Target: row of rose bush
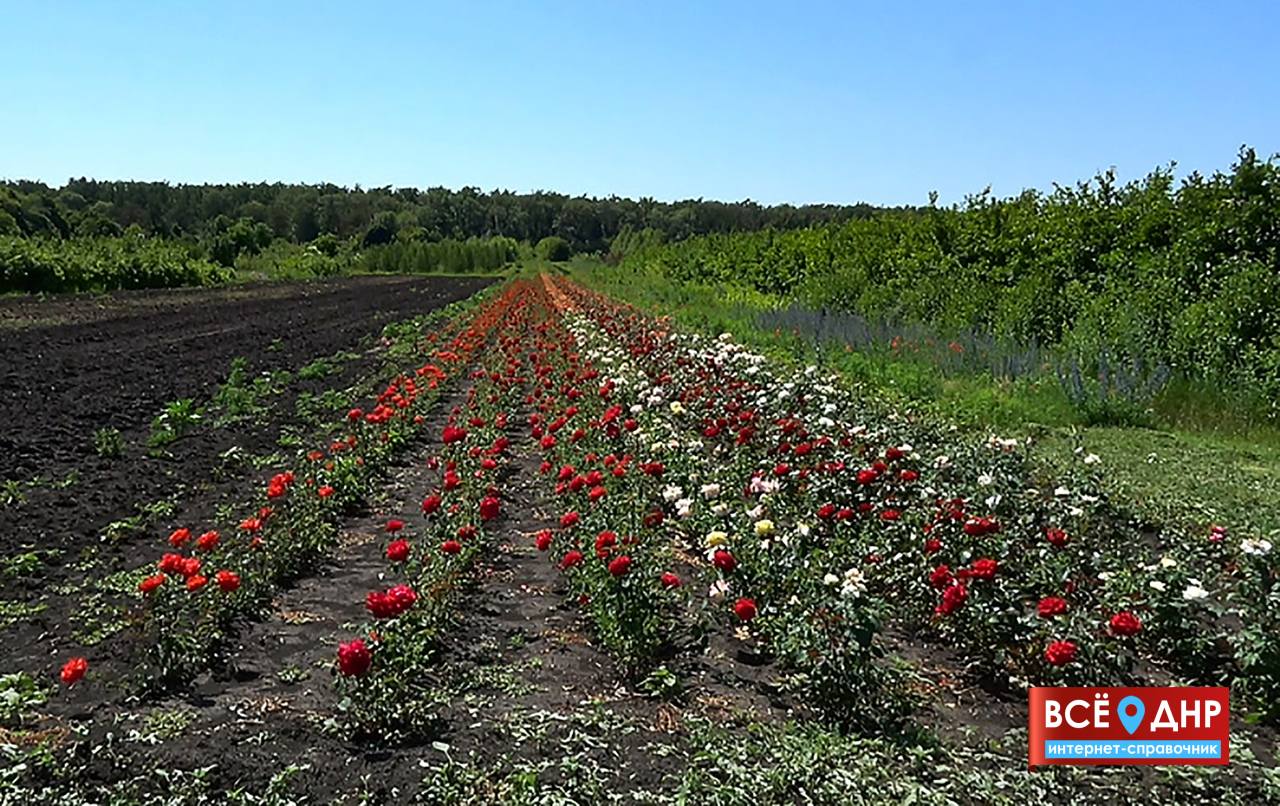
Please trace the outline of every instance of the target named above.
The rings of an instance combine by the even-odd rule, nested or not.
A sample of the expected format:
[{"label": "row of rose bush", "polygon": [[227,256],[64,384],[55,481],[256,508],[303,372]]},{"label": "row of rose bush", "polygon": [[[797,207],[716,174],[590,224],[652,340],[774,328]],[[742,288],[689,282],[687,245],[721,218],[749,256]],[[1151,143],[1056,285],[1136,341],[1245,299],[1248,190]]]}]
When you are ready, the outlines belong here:
[{"label": "row of rose bush", "polygon": [[[546,279],[556,335],[544,345],[549,371],[575,374],[544,401],[551,453],[571,486],[580,477],[599,500],[585,511],[603,531],[642,517],[660,528],[628,552],[662,552],[672,538],[708,559],[710,599],[755,617],[751,627],[799,669],[824,702],[852,688],[883,690],[890,665],[877,662],[882,624],[949,645],[982,673],[1015,683],[1128,682],[1168,673],[1190,681],[1235,683],[1261,711],[1277,699],[1277,560],[1266,540],[1231,538],[1218,529],[1204,535],[1162,534],[1140,528],[1099,492],[1097,458],[1082,454],[1069,478],[1036,479],[1022,443],[996,438],[976,442],[945,428],[871,405],[814,368],[792,370],[751,354],[726,337],[714,340],[682,332],[566,281]],[[626,456],[639,468],[661,464],[665,483],[657,498],[645,472],[616,474],[604,465]],[[607,512],[607,501],[627,501],[617,512]],[[863,712],[873,699],[850,706]],[[1143,659],[1167,670],[1158,674]]]},{"label": "row of rose bush", "polygon": [[564,573],[570,591],[594,623],[599,641],[620,660],[620,667],[635,680],[648,671],[656,657],[671,653],[677,640],[676,629],[688,607],[671,540],[666,538],[666,515],[660,503],[665,465],[649,458],[640,425],[604,370],[581,353],[579,342],[565,324],[572,305],[547,277],[529,289],[531,298],[537,300],[540,320],[528,350],[536,379],[528,399],[534,409],[527,424],[542,453],[541,471],[560,513],[558,526],[536,535],[536,548],[548,554]]},{"label": "row of rose bush", "polygon": [[468,373],[470,385],[438,426],[426,464],[428,487],[421,491],[420,522],[412,525],[395,518],[385,524],[389,539],[384,550],[389,588],[367,592],[364,603],[373,621],[357,636],[339,646],[337,652],[338,685],[351,729],[393,740],[423,735],[432,727],[433,686],[430,674],[441,634],[456,613],[456,602],[477,559],[490,549],[489,531],[502,511],[501,481],[510,460],[509,413],[518,404],[519,388],[506,372],[512,359],[513,331],[519,331],[527,306],[518,286],[511,286],[499,301],[493,327],[485,336],[486,349],[471,351],[475,363]]},{"label": "row of rose bush", "polygon": [[[408,369],[397,367],[381,392],[368,402],[351,408],[341,423],[335,423],[326,444],[298,455],[298,465],[272,474],[239,522],[200,530],[182,526],[169,533],[165,552],[138,585],[142,602],[136,618],[144,648],[137,669],[143,686],[156,691],[186,682],[224,654],[239,620],[260,616],[282,584],[311,572],[333,550],[341,516],[362,504],[388,465],[425,428],[427,412],[463,375],[502,313],[501,300],[484,293],[426,316],[416,328],[387,329],[383,339],[389,355],[415,354],[415,365]],[[407,338],[413,345],[392,343]]]}]

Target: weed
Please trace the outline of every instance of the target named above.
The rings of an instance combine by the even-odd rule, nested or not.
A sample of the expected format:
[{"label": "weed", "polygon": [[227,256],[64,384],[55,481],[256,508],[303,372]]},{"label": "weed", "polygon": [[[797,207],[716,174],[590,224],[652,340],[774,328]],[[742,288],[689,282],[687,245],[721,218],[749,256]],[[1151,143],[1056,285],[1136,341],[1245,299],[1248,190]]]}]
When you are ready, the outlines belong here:
[{"label": "weed", "polygon": [[21,726],[31,711],[47,701],[48,691],[26,672],[0,675],[0,725],[11,727]]},{"label": "weed", "polygon": [[93,443],[95,451],[98,456],[104,458],[118,458],[124,454],[124,441],[120,431],[112,427],[105,427],[95,431]]},{"label": "weed", "polygon": [[25,602],[13,600],[0,600],[0,629],[6,629],[23,620],[38,614],[47,609],[47,604],[38,602]]}]

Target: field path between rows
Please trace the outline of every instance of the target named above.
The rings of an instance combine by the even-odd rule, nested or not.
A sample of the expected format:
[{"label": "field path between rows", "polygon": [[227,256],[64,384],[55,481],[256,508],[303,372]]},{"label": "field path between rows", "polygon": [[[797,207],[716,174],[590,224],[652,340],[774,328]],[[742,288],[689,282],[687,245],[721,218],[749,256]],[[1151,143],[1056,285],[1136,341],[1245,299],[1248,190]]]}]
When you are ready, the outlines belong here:
[{"label": "field path between rows", "polygon": [[524,697],[507,697],[504,707],[572,707],[588,697],[613,696],[619,692],[613,660],[591,644],[587,622],[579,617],[577,603],[566,599],[561,572],[553,560],[566,550],[562,543],[543,555],[535,548],[535,536],[541,529],[555,529],[559,518],[547,493],[551,482],[538,474],[540,458],[535,452],[535,441],[525,433],[513,434],[512,460],[500,485],[504,517],[476,571],[477,587],[465,599],[459,624],[446,634],[444,658],[451,663],[476,666],[499,664],[521,669],[524,683],[539,690]]},{"label": "field path between rows", "polygon": [[[389,587],[388,567],[384,554],[389,537],[384,527],[389,519],[400,519],[407,525],[405,534],[412,538],[422,521],[419,502],[438,474],[426,466],[432,443],[449,411],[467,398],[465,388],[446,395],[432,410],[426,431],[393,466],[392,474],[370,505],[370,511],[347,519],[341,527],[334,557],[315,573],[283,591],[273,603],[272,612],[265,620],[248,625],[241,635],[228,673],[208,680],[196,690],[198,700],[228,708],[243,720],[283,710],[305,716],[331,713],[337,698],[329,678],[337,645],[358,635],[356,630],[370,618],[364,604],[367,592]],[[427,552],[436,547],[420,546]]]}]

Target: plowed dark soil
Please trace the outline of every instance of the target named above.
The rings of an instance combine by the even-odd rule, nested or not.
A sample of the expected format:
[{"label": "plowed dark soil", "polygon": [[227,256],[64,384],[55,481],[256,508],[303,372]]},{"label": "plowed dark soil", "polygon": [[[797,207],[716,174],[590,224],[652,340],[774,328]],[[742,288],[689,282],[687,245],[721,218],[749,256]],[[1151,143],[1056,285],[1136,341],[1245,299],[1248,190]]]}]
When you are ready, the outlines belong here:
[{"label": "plowed dark soil", "polygon": [[[153,561],[166,533],[179,524],[210,527],[218,503],[256,487],[254,478],[274,471],[248,459],[279,451],[278,439],[298,422],[294,407],[302,396],[345,389],[380,370],[377,336],[386,324],[424,314],[470,295],[492,281],[488,278],[357,277],[324,282],[117,293],[113,295],[0,299],[0,485],[0,561],[35,552],[39,568],[11,574],[0,568],[0,601],[26,611],[0,622],[0,670],[48,673],[48,665],[61,652],[90,644],[116,617],[106,600],[98,609],[92,590],[75,586]],[[147,446],[152,421],[170,401],[188,398],[203,406],[226,380],[233,360],[243,357],[248,380],[277,370],[294,373],[287,386],[274,392],[255,415],[219,424],[207,420],[157,453]],[[125,450],[121,456],[101,457],[94,445],[95,430],[117,428]],[[317,359],[346,353],[324,377],[300,378],[296,371]],[[94,653],[128,661],[107,640]],[[228,455],[245,458],[228,466]]]},{"label": "plowed dark soil", "polygon": [[[295,370],[314,359],[357,348],[362,338],[376,333],[387,323],[425,313],[472,294],[490,281],[483,278],[359,277],[321,283],[237,287],[232,289],[131,292],[99,297],[80,296],[41,302],[25,298],[0,299],[0,479],[23,485],[23,503],[0,508],[0,555],[21,547],[68,548],[94,541],[107,524],[133,514],[133,506],[169,492],[173,462],[152,460],[143,446],[152,419],[171,401],[185,398],[206,399],[226,378],[232,359],[245,357],[249,376],[273,369]],[[206,476],[215,457],[216,435],[202,434],[170,448],[188,479]],[[117,459],[98,457],[92,436],[99,428],[118,428],[126,444],[125,456]],[[74,479],[64,490],[54,483]]]}]

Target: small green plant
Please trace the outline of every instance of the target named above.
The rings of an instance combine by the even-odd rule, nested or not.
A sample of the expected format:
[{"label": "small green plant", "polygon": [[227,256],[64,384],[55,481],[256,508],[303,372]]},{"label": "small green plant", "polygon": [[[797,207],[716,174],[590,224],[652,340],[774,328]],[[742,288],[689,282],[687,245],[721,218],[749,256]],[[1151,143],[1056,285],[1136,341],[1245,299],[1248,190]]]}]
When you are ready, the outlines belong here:
[{"label": "small green plant", "polygon": [[117,458],[123,455],[124,449],[124,442],[120,431],[112,427],[104,427],[96,431],[94,435],[94,448],[97,455],[103,458]]},{"label": "small green plant", "polygon": [[299,369],[297,374],[298,378],[306,380],[318,380],[326,377],[337,370],[327,359],[322,358],[314,361]]},{"label": "small green plant", "polygon": [[0,577],[7,578],[21,578],[34,575],[41,567],[46,559],[54,559],[61,553],[56,550],[34,550],[24,552],[0,559]]},{"label": "small green plant", "polygon": [[149,520],[154,520],[172,517],[176,509],[174,501],[161,499],[139,506],[139,513]]},{"label": "small green plant", "polygon": [[21,506],[26,500],[23,481],[18,480],[7,480],[0,485],[0,508],[7,508]]},{"label": "small green plant", "polygon": [[193,399],[188,398],[170,402],[157,417],[153,419],[148,445],[154,450],[162,449],[171,444],[181,436],[191,432],[199,425],[203,418],[203,412],[195,404]]},{"label": "small green plant", "polygon": [[25,672],[0,675],[0,725],[8,727],[20,727],[33,710],[47,701],[48,693],[35,679]]},{"label": "small green plant", "polygon": [[658,699],[671,700],[678,698],[683,690],[683,685],[680,677],[662,664],[649,673],[641,682],[639,686],[640,690]]},{"label": "small green plant", "polygon": [[112,522],[105,527],[102,536],[103,541],[109,543],[115,543],[142,529],[144,524],[144,517],[140,515],[136,515]]},{"label": "small green plant", "polygon": [[11,600],[0,600],[0,629],[5,629],[21,621],[44,611],[48,606],[43,603],[36,603]]},{"label": "small green plant", "polygon": [[291,664],[279,670],[276,674],[277,679],[284,683],[293,685],[303,682],[311,677],[309,672],[296,665]]},{"label": "small green plant", "polygon": [[176,738],[184,734],[196,718],[196,712],[188,707],[153,711],[144,718],[142,729],[129,736],[130,740],[153,744]]}]

